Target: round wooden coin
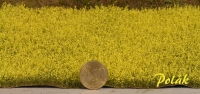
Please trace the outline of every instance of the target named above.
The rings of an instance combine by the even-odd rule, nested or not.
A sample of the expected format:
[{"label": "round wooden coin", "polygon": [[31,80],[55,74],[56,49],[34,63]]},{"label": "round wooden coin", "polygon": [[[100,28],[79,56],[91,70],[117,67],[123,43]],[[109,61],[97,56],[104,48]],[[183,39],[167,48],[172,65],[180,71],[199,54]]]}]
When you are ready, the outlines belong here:
[{"label": "round wooden coin", "polygon": [[106,84],[108,77],[108,73],[106,67],[104,65],[97,61],[90,61],[88,62],[84,65],[83,66],[80,71],[80,80],[83,85],[84,86],[89,89],[98,89],[102,87]]}]

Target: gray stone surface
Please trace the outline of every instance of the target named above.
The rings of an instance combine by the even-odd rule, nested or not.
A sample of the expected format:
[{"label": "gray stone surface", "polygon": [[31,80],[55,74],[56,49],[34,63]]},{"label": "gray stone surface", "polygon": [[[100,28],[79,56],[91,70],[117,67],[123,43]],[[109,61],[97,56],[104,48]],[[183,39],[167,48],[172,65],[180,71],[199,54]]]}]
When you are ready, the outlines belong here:
[{"label": "gray stone surface", "polygon": [[0,88],[0,94],[200,94],[200,89],[184,88],[170,88],[154,89],[124,89],[108,88],[102,88],[98,90],[79,89],[68,89],[52,88],[39,88],[33,87],[35,88]]}]

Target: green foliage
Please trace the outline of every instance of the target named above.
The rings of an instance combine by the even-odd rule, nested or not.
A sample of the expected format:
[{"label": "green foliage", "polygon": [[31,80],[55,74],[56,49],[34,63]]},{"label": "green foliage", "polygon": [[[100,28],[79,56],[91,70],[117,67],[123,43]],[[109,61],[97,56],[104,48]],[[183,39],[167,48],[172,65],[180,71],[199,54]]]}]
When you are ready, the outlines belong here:
[{"label": "green foliage", "polygon": [[36,9],[26,8],[23,5],[19,6],[3,5],[0,10],[0,87],[8,87],[38,85],[50,85],[67,88],[74,88],[82,87],[79,78],[79,72],[83,64],[91,60],[97,60],[102,62],[107,67],[109,74],[109,79],[106,85],[116,87],[150,88],[155,88],[158,80],[153,76],[158,73],[162,73],[166,75],[166,77],[172,77],[173,75],[180,76],[187,74],[190,80],[188,86],[195,87],[200,87],[200,81],[200,22],[199,15],[200,17],[199,7],[188,6],[154,10],[152,9],[134,10],[122,9],[118,7],[109,6],[107,7],[97,7],[87,10],[84,8],[79,10],[71,8],[67,9],[60,7],[45,7]]},{"label": "green foliage", "polygon": [[155,8],[168,6],[173,6],[174,4],[184,6],[185,4],[194,5],[200,5],[200,1],[198,0],[0,0],[0,5],[1,5],[6,2],[7,3],[9,3],[13,5],[17,5],[23,3],[27,7],[35,8],[47,6],[63,6],[69,8],[73,8],[75,7],[79,9],[85,7],[88,9],[92,7],[99,6],[105,6],[114,5],[119,7],[123,7],[123,8],[128,6],[129,9],[133,9],[150,8]]}]

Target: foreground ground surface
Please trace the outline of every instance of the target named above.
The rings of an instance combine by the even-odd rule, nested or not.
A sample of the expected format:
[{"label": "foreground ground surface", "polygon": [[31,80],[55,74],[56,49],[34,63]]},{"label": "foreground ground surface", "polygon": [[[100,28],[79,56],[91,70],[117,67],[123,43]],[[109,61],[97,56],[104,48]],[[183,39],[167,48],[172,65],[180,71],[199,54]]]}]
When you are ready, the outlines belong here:
[{"label": "foreground ground surface", "polygon": [[104,88],[97,90],[80,89],[67,89],[51,88],[41,88],[35,87],[37,88],[1,88],[0,90],[0,94],[198,94],[200,93],[200,89],[184,88],[170,88],[154,89],[124,89],[108,88]]}]

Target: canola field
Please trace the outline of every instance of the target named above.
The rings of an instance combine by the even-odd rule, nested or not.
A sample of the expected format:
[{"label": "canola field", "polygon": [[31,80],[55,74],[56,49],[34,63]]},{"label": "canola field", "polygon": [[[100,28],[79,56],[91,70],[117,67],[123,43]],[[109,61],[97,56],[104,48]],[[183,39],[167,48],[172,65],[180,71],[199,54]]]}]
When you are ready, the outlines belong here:
[{"label": "canola field", "polygon": [[[83,87],[79,79],[79,72],[82,66],[87,62],[91,60],[97,60],[106,66],[109,74],[109,77],[106,86],[121,88],[131,87],[132,88],[157,88],[170,85],[180,84],[196,88],[200,88],[200,7],[191,6],[154,9],[146,9],[138,10],[134,9],[130,10],[113,6],[103,7],[97,7],[87,10],[83,8],[79,10],[77,9],[58,7],[27,8],[22,5],[14,6],[5,3],[0,9],[0,87],[34,86],[35,85],[54,86],[62,88],[81,88]],[[158,74],[165,75],[160,78]]]}]

